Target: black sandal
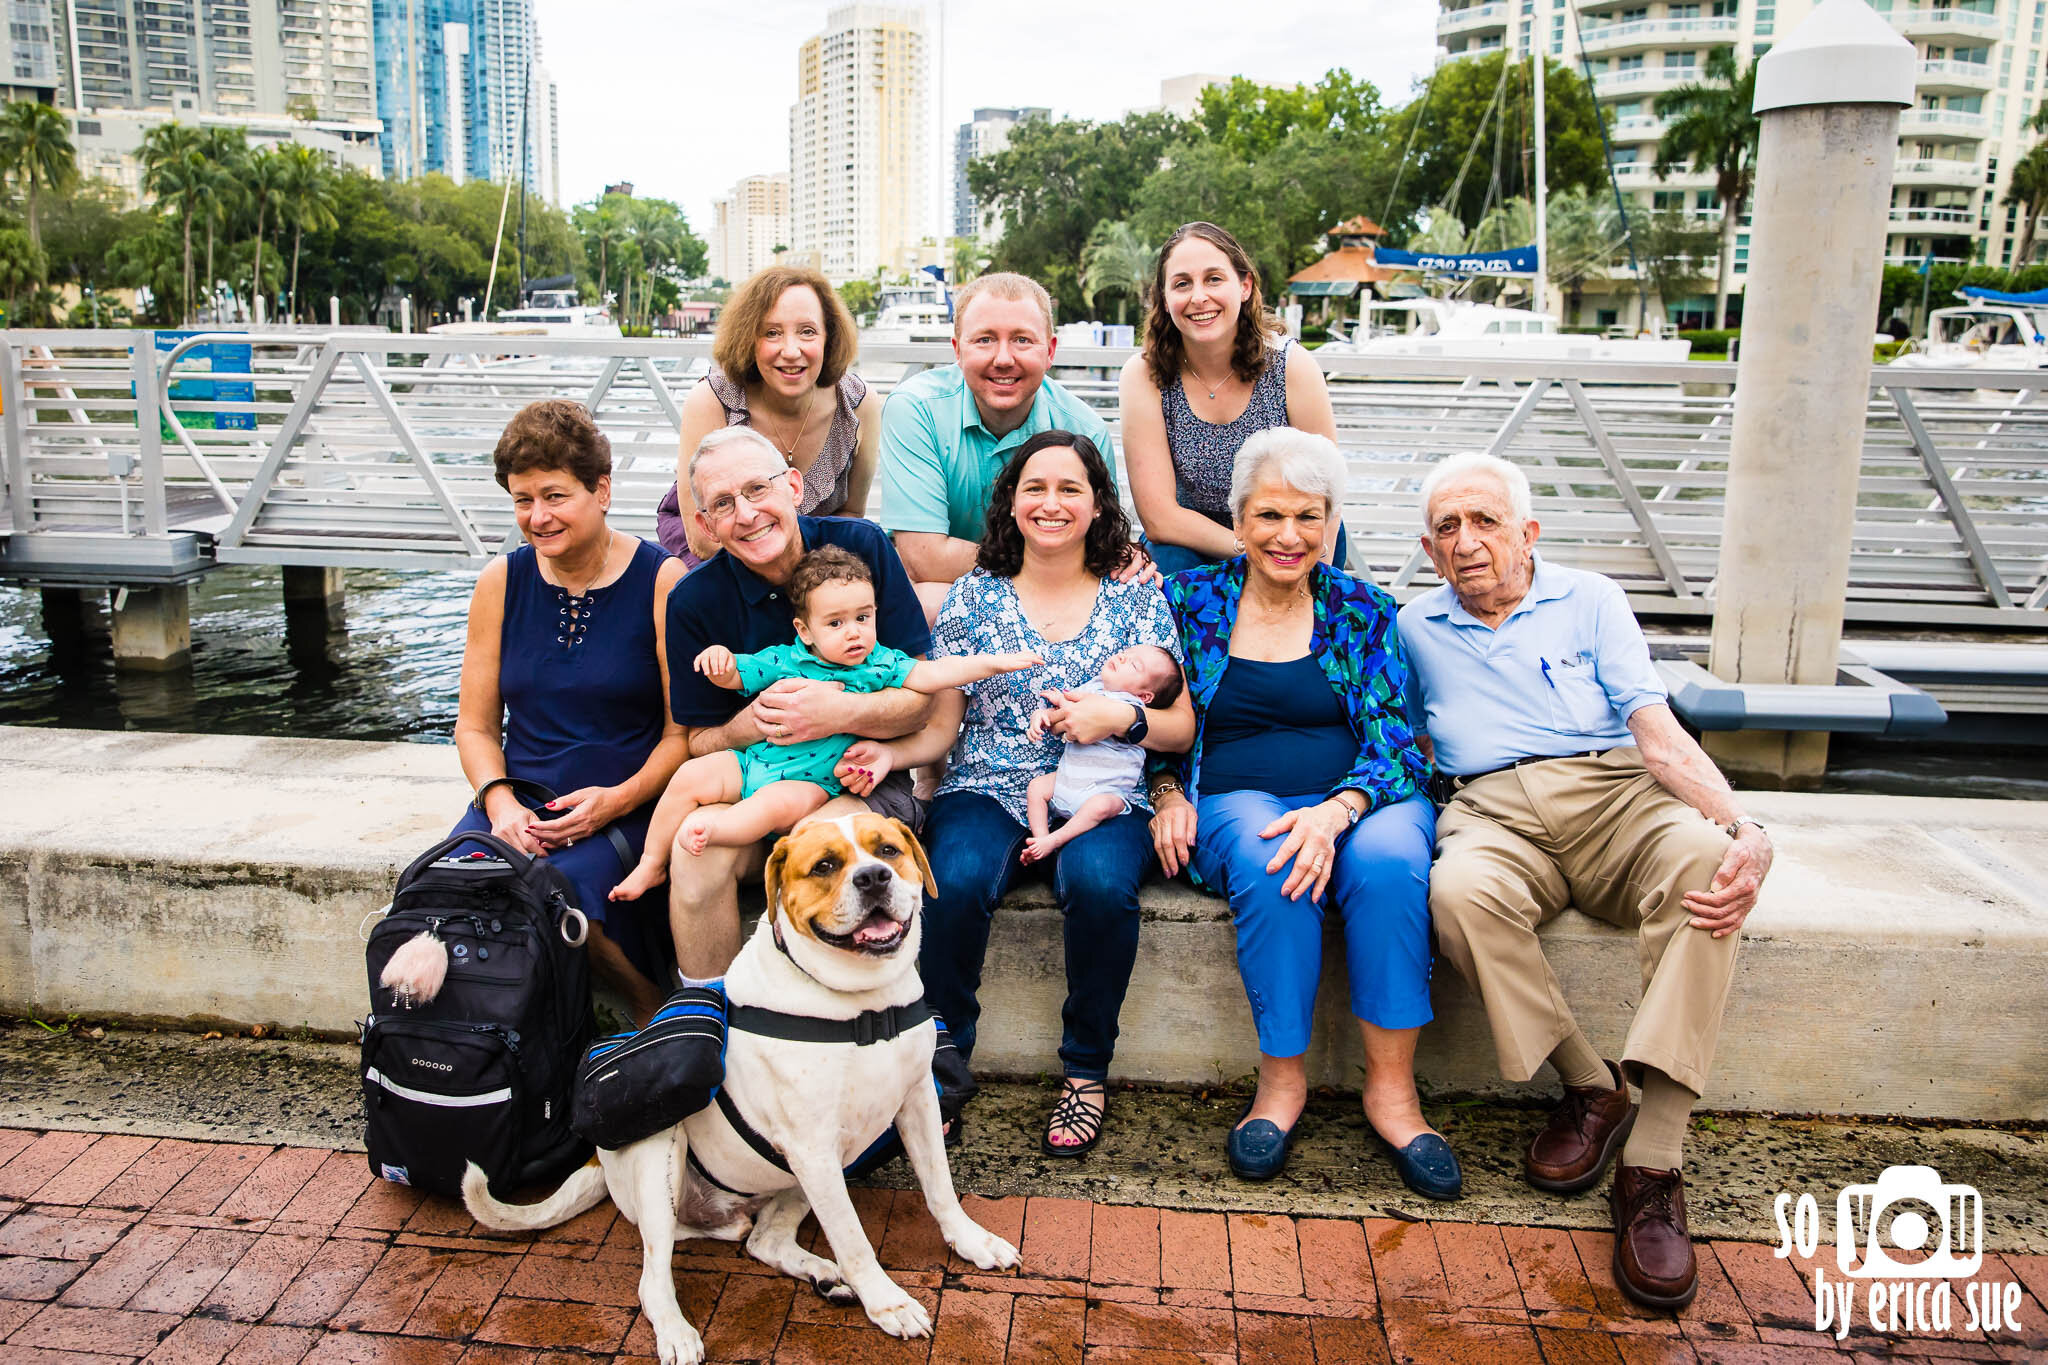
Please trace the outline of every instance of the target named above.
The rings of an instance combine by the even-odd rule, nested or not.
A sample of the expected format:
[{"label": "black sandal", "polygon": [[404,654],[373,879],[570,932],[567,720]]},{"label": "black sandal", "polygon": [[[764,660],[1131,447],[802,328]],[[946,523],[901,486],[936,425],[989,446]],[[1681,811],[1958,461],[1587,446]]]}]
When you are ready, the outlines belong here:
[{"label": "black sandal", "polygon": [[[1041,1136],[1041,1149],[1048,1155],[1066,1158],[1080,1157],[1093,1150],[1100,1139],[1106,1112],[1107,1087],[1103,1081],[1069,1077],[1064,1079],[1062,1095],[1048,1119],[1046,1130]],[[1052,1143],[1051,1132],[1055,1127],[1083,1134],[1081,1142],[1064,1145]],[[1099,1110],[1084,1103],[1084,1098],[1102,1097],[1103,1107]]]}]

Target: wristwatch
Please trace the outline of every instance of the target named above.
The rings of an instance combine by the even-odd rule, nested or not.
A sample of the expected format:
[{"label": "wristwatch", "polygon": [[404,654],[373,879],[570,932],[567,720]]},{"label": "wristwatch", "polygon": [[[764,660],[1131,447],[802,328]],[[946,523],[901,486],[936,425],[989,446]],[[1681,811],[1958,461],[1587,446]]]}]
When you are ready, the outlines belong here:
[{"label": "wristwatch", "polygon": [[1737,817],[1724,827],[1724,832],[1732,839],[1739,837],[1740,827],[1746,824],[1753,826],[1768,837],[1768,832],[1765,826],[1759,821],[1746,815]]},{"label": "wristwatch", "polygon": [[1136,718],[1122,736],[1125,742],[1135,744],[1142,743],[1148,733],[1149,725],[1145,709],[1142,705],[1131,703]]}]

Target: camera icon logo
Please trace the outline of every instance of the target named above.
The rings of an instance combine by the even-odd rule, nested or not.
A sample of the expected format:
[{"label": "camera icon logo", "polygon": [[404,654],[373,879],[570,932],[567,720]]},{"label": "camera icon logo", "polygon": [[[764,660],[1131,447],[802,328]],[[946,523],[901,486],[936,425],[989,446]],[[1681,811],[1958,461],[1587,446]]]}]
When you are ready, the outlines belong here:
[{"label": "camera icon logo", "polygon": [[[1924,1166],[1889,1166],[1873,1184],[1848,1185],[1839,1193],[1836,1212],[1837,1268],[1850,1277],[1904,1279],[1963,1278],[1974,1275],[1981,1265],[1983,1245],[1982,1203],[1977,1191],[1968,1185],[1944,1183],[1935,1169]],[[1925,1254],[1905,1262],[1894,1258],[1893,1252]]]}]

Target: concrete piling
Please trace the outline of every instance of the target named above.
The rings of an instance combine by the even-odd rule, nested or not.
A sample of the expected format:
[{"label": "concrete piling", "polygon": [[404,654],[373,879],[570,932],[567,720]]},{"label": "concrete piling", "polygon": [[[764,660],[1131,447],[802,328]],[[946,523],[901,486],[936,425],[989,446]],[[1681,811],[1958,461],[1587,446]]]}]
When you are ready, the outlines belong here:
[{"label": "concrete piling", "polygon": [[[1762,124],[1710,669],[1726,681],[1772,684],[1832,684],[1836,678],[1854,522],[1877,298],[1881,276],[1900,108],[1913,103],[1914,48],[1861,0],[1827,0],[1759,65],[1755,106]],[[1705,746],[1732,778],[1751,786],[1817,786],[1826,765],[1826,733],[1742,731],[1710,734]]]},{"label": "concrete piling", "polygon": [[112,596],[112,649],[117,668],[160,671],[184,668],[190,665],[190,609],[188,588],[182,584],[116,589]]}]

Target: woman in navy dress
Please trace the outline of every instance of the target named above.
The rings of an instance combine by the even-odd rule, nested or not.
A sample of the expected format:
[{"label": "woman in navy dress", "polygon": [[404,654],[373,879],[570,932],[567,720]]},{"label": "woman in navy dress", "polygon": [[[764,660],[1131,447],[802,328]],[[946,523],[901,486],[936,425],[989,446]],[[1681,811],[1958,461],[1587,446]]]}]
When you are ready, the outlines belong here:
[{"label": "woman in navy dress", "polygon": [[[609,527],[612,451],[583,406],[569,400],[546,400],[528,405],[509,422],[494,451],[496,477],[512,496],[518,528],[527,543],[483,569],[470,604],[455,740],[465,775],[478,794],[455,831],[487,830],[531,854],[547,857],[569,880],[590,923],[589,959],[599,978],[620,992],[643,1025],[662,1003],[673,957],[665,902],[611,901],[608,895],[640,856],[654,803],[687,755],[685,732],[670,718],[664,645],[666,596],[683,571],[661,548]],[[530,808],[507,778],[548,787],[558,798]],[[622,862],[611,832],[621,835],[630,855]]]}]

